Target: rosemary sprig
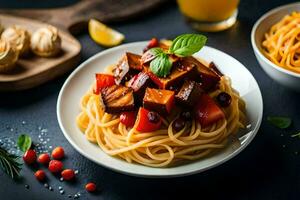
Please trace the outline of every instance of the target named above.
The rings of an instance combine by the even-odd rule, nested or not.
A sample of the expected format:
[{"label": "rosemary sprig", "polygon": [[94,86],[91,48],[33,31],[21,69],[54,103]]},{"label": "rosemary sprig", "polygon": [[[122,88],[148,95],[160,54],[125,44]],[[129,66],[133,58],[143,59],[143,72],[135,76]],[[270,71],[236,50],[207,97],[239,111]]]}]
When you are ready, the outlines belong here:
[{"label": "rosemary sprig", "polygon": [[291,135],[291,137],[296,137],[300,138],[300,131],[299,133]]},{"label": "rosemary sprig", "polygon": [[19,157],[15,155],[9,153],[4,149],[1,146],[0,149],[0,168],[13,179],[19,177],[19,174],[22,167],[22,163],[19,162]]}]

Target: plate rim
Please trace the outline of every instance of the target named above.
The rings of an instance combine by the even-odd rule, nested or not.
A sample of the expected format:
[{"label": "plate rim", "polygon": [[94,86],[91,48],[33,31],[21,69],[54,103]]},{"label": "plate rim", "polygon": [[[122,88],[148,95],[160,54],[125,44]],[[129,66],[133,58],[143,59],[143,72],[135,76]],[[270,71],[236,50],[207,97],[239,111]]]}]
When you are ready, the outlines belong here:
[{"label": "plate rim", "polygon": [[65,129],[60,115],[62,98],[65,89],[72,78],[83,68],[91,62],[97,59],[103,55],[108,54],[119,49],[125,48],[131,46],[138,45],[147,44],[147,41],[141,41],[137,42],[133,42],[125,44],[102,51],[92,56],[80,64],[68,77],[65,81],[59,93],[57,103],[56,109],[59,126],[64,135],[67,140],[72,146],[78,152],[83,156],[96,164],[111,170],[119,173],[137,177],[150,178],[164,178],[181,177],[191,175],[205,171],[218,166],[230,160],[242,152],[252,141],[258,132],[259,128],[260,128],[263,116],[263,100],[260,88],[255,78],[249,70],[239,61],[230,55],[226,53],[215,48],[209,46],[205,46],[206,48],[215,50],[230,57],[242,65],[242,66],[252,77],[255,85],[258,90],[259,95],[258,99],[260,100],[261,106],[261,110],[259,110],[257,122],[256,127],[251,131],[253,132],[243,144],[237,150],[225,157],[221,159],[215,163],[201,169],[173,173],[171,174],[148,174],[150,173],[145,174],[133,172],[125,171],[116,167],[112,167],[111,165],[97,161],[94,157],[85,152],[73,141]]}]

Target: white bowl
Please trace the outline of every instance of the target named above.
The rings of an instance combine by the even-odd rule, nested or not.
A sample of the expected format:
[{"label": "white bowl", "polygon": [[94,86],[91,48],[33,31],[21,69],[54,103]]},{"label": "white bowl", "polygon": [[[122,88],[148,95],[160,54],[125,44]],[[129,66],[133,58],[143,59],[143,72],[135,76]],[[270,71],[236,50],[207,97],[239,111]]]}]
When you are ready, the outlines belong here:
[{"label": "white bowl", "polygon": [[282,19],[285,15],[289,14],[294,11],[300,11],[300,3],[294,3],[282,6],[277,8],[273,9],[262,16],[255,24],[252,29],[251,36],[251,43],[256,57],[259,63],[265,72],[273,79],[279,83],[292,89],[300,92],[300,74],[287,70],[275,64],[263,55],[262,50],[262,46],[261,44],[264,38],[264,35],[271,27],[273,25]]},{"label": "white bowl", "polygon": [[154,168],[124,161],[115,157],[112,157],[104,153],[97,145],[90,143],[76,126],[75,119],[80,111],[79,105],[80,99],[94,81],[94,74],[97,72],[103,72],[106,66],[116,63],[119,58],[127,51],[135,53],[141,53],[147,42],[138,42],[124,45],[107,50],[97,54],[80,65],[69,77],[64,84],[59,95],[57,105],[57,115],[60,126],[66,138],[77,151],[89,159],[103,166],[122,173],[136,176],[149,177],[170,177],[187,175],[203,171],[219,165],[230,159],[241,152],[252,140],[258,131],[262,118],[263,106],[261,93],[256,81],[249,71],[239,62],[232,57],[220,51],[210,47],[205,47],[195,55],[209,62],[214,61],[221,71],[232,78],[233,87],[239,91],[242,98],[246,101],[247,107],[247,113],[251,126],[246,130],[241,130],[239,133],[240,137],[230,142],[227,147],[218,152],[203,159],[194,161],[187,164],[174,167],[164,168]]}]

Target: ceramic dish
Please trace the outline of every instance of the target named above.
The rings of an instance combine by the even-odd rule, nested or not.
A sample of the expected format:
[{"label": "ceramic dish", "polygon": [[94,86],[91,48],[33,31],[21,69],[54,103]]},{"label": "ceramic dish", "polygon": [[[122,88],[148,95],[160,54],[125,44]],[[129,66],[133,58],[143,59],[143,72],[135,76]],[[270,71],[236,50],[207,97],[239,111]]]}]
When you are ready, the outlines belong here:
[{"label": "ceramic dish", "polygon": [[254,52],[257,59],[260,65],[263,69],[270,77],[276,81],[281,84],[297,91],[300,91],[300,74],[290,71],[278,66],[265,57],[262,52],[262,46],[261,44],[264,38],[264,34],[270,29],[270,27],[282,19],[282,17],[294,11],[300,11],[300,3],[293,3],[287,5],[281,6],[270,11],[265,14],[257,21],[253,27],[251,35],[251,41]]},{"label": "ceramic dish", "polygon": [[239,132],[239,137],[229,142],[226,148],[203,159],[192,162],[182,165],[166,168],[153,168],[132,163],[128,163],[120,159],[107,155],[96,145],[89,142],[78,128],[75,122],[76,117],[80,111],[79,105],[80,99],[85,93],[92,83],[95,72],[104,72],[105,67],[114,63],[127,51],[135,53],[141,53],[143,48],[147,45],[147,42],[137,42],[124,45],[107,50],[97,54],[80,65],[68,78],[62,88],[59,95],[57,105],[57,115],[60,126],[66,138],[76,150],[84,156],[98,164],[118,172],[130,175],[145,177],[168,177],[183,176],[201,172],[224,163],[238,154],[250,143],[256,134],[260,126],[263,112],[263,104],[260,90],[256,81],[249,71],[239,62],[232,57],[220,51],[210,47],[205,47],[194,56],[204,58],[207,62],[214,61],[225,74],[231,77],[233,86],[236,90],[240,92],[241,97],[246,101],[247,109],[247,114],[250,126],[245,130]]}]

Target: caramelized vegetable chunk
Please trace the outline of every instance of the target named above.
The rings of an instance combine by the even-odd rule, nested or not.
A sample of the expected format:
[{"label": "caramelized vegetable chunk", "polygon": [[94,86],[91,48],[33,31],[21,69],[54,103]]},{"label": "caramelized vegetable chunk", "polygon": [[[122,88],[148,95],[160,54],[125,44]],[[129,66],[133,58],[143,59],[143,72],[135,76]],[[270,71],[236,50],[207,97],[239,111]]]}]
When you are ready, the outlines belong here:
[{"label": "caramelized vegetable chunk", "polygon": [[178,93],[175,97],[177,101],[181,104],[185,106],[192,107],[198,100],[201,95],[202,95],[203,91],[200,84],[195,82],[196,81],[187,81],[189,80],[185,81],[183,85]]},{"label": "caramelized vegetable chunk", "polygon": [[213,71],[220,77],[224,76],[224,75],[215,64],[216,63],[212,62],[209,64],[209,68]]},{"label": "caramelized vegetable chunk", "polygon": [[173,65],[171,72],[168,76],[164,78],[160,78],[158,77],[147,69],[148,68],[144,69],[149,71],[150,78],[152,79],[152,80],[159,88],[164,89],[170,89],[170,87],[178,86],[179,85],[183,83],[184,79],[189,79],[196,75],[196,67],[191,65],[187,67],[181,66],[183,65],[179,62],[174,62]]},{"label": "caramelized vegetable chunk", "polygon": [[113,70],[113,71],[115,78],[116,84],[120,84],[121,82],[128,81],[129,79],[140,71],[142,70],[142,66],[140,62],[141,55],[140,57],[139,55],[127,52],[121,59],[118,63]]},{"label": "caramelized vegetable chunk", "polygon": [[94,93],[96,94],[100,94],[98,93],[102,90],[100,89],[111,86],[115,84],[115,80],[113,76],[112,75],[104,74],[98,74],[94,75],[96,76],[96,84],[94,89]]},{"label": "caramelized vegetable chunk", "polygon": [[195,108],[195,115],[197,120],[198,120],[202,127],[206,127],[212,124],[217,122],[219,120],[224,118],[225,116],[223,112],[218,106],[215,102],[209,95],[205,94],[202,94]]},{"label": "caramelized vegetable chunk", "polygon": [[146,92],[143,101],[143,106],[147,109],[149,110],[158,112],[160,114],[164,115],[169,114],[174,104],[174,91],[158,89],[148,88],[147,87]]},{"label": "caramelized vegetable chunk", "polygon": [[150,111],[146,109],[141,107],[139,110],[137,119],[136,124],[136,130],[140,132],[150,132],[158,130],[161,126],[162,122],[161,117],[156,112]]},{"label": "caramelized vegetable chunk", "polygon": [[181,61],[184,66],[189,67],[193,66],[196,67],[198,75],[200,75],[202,85],[201,85],[204,90],[208,91],[216,87],[220,79],[219,75],[218,75],[212,70],[204,65],[198,60],[195,58],[191,56],[187,57],[183,57]]},{"label": "caramelized vegetable chunk", "polygon": [[117,113],[125,111],[132,111],[134,108],[134,103],[133,90],[130,88],[120,85],[112,85],[114,86],[107,87],[103,89],[102,88],[101,95],[102,101],[104,105],[105,111],[105,112],[110,113]]},{"label": "caramelized vegetable chunk", "polygon": [[145,91],[147,87],[150,87],[154,85],[148,74],[144,72],[140,72],[140,73],[136,75],[131,79],[128,82],[126,86],[130,87],[133,89],[134,93],[134,95],[137,101],[140,100],[142,101],[143,97],[144,97]]}]

